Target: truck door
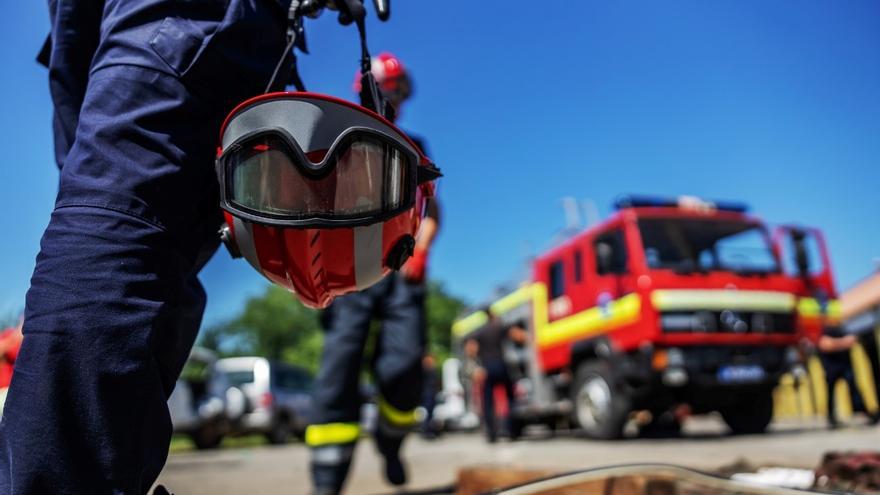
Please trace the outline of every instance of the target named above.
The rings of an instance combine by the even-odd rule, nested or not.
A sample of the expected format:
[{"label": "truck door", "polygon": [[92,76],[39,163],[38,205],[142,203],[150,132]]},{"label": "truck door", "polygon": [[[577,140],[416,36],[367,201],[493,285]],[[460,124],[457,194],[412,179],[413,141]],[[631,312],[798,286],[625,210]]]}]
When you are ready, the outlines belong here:
[{"label": "truck door", "polygon": [[828,298],[836,298],[836,294],[827,246],[823,235],[818,229],[793,226],[783,226],[777,228],[774,234],[774,247],[779,257],[783,271],[787,276],[797,279],[801,282],[804,295],[818,296]]},{"label": "truck door", "polygon": [[811,340],[816,340],[826,326],[838,324],[839,317],[836,300],[837,295],[834,284],[827,247],[822,233],[818,229],[789,226],[776,228],[774,235],[774,248],[778,255],[783,272],[792,282],[792,291],[799,296],[796,310],[797,326],[802,335]]},{"label": "truck door", "polygon": [[595,283],[594,292],[596,296],[596,300],[593,305],[602,307],[633,291],[631,276],[629,268],[629,258],[624,235],[623,227],[617,227],[597,235],[593,242],[593,251],[595,258]]}]

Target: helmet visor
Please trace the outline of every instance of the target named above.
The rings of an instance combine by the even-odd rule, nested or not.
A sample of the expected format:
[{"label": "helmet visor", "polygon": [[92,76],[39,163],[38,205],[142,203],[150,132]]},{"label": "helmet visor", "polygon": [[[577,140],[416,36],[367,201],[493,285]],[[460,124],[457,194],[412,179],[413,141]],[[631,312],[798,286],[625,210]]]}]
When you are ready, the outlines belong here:
[{"label": "helmet visor", "polygon": [[[294,152],[284,139],[274,134],[265,134],[246,141],[226,156],[228,197],[237,207],[259,214],[277,218],[296,219],[322,218],[329,219],[349,219],[374,216],[408,207],[412,196],[410,184],[415,166],[410,157],[392,144],[370,134],[351,134],[335,145],[329,157],[325,150],[303,154]],[[303,155],[309,163],[300,163]]]}]

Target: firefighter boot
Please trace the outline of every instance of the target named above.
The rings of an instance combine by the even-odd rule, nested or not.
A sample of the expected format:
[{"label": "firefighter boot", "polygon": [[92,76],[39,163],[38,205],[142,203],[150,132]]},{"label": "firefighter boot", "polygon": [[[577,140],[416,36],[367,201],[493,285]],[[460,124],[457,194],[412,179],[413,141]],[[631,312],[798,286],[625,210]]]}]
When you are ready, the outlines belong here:
[{"label": "firefighter boot", "polygon": [[340,494],[350,465],[350,460],[337,464],[318,464],[313,460],[311,464],[311,471],[313,483],[313,495],[336,495]]},{"label": "firefighter boot", "polygon": [[377,449],[383,457],[385,461],[385,475],[388,482],[393,485],[398,486],[404,485],[407,480],[406,469],[400,457],[400,450],[404,437],[402,436],[391,436],[382,432],[380,428],[377,432],[375,438]]},{"label": "firefighter boot", "polygon": [[333,444],[323,445],[311,448],[311,472],[314,491],[314,495],[338,495],[342,490],[352,459],[354,448],[354,442],[346,444]]}]

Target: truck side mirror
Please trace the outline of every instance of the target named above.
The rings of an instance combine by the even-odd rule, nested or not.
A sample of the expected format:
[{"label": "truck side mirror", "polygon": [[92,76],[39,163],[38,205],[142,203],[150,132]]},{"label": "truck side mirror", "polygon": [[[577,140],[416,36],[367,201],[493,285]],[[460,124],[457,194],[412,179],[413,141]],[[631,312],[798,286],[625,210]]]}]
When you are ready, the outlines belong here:
[{"label": "truck side mirror", "polygon": [[806,232],[799,230],[794,230],[791,235],[794,251],[795,264],[801,276],[809,276],[810,261],[806,246]]},{"label": "truck side mirror", "polygon": [[600,242],[596,244],[596,251],[597,273],[600,275],[604,275],[612,272],[613,262],[613,250],[610,244],[606,242]]}]

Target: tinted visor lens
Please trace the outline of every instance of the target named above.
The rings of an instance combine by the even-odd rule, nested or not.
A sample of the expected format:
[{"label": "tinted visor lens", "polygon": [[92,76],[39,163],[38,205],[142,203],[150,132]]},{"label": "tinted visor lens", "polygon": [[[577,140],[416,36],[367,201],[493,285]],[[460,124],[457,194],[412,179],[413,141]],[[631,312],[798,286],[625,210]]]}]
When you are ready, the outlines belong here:
[{"label": "tinted visor lens", "polygon": [[[285,141],[277,136],[267,135],[245,142],[226,157],[227,181],[231,202],[243,208],[268,215],[294,219],[323,218],[357,218],[396,210],[408,205],[410,194],[409,180],[414,166],[409,157],[399,149],[375,137],[367,135],[350,136],[336,146],[331,156],[318,171],[313,170],[313,165],[296,163],[298,155],[293,153]],[[324,157],[322,152],[313,152],[308,155],[311,162],[320,162]]]}]

